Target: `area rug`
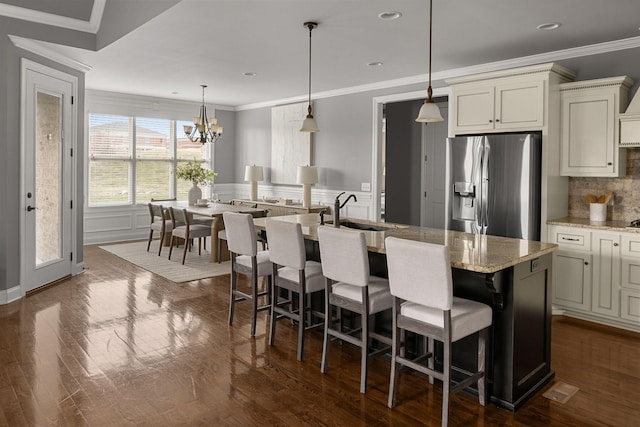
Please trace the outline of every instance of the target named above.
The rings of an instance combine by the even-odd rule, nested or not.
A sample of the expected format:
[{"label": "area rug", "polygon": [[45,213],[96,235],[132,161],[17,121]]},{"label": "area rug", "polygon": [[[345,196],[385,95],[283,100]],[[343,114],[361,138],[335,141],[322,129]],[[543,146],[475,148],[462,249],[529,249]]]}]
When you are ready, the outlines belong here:
[{"label": "area rug", "polygon": [[220,263],[210,262],[210,251],[202,251],[202,255],[198,256],[197,246],[187,255],[185,265],[181,265],[182,253],[182,247],[173,250],[172,259],[167,260],[169,248],[163,248],[161,257],[157,255],[159,240],[153,240],[149,253],[146,251],[147,245],[146,241],[99,246],[100,248],[113,254],[146,270],[178,283],[186,282],[230,273],[230,261]]}]

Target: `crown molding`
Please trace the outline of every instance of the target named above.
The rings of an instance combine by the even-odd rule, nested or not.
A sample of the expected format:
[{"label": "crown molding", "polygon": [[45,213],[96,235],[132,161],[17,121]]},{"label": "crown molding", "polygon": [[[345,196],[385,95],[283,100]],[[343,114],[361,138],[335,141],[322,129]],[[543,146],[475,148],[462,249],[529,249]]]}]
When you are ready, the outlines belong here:
[{"label": "crown molding", "polygon": [[40,42],[29,39],[11,35],[8,35],[10,41],[17,47],[33,53],[81,72],[87,72],[91,70],[91,66],[72,59],[61,54],[45,46]]},{"label": "crown molding", "polygon": [[[624,39],[550,52],[488,63],[440,71],[432,73],[432,81],[445,80],[460,77],[521,67],[551,62],[636,48],[640,47],[640,36]],[[312,99],[319,99],[389,88],[428,82],[428,74],[413,76],[322,92],[312,94]],[[242,111],[304,101],[308,98],[308,94],[299,96],[243,105],[235,107],[235,111]]]},{"label": "crown molding", "polygon": [[11,5],[3,4],[0,3],[0,15],[16,19],[24,20],[33,22],[85,32],[96,33],[99,29],[105,6],[107,0],[95,0],[89,21],[66,17]]}]

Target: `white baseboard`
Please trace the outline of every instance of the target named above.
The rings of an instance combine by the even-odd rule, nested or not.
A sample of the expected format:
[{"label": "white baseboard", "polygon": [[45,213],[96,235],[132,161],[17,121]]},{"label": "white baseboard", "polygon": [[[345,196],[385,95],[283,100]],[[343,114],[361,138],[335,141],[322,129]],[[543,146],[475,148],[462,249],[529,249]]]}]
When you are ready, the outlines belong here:
[{"label": "white baseboard", "polygon": [[20,286],[16,286],[5,290],[0,291],[0,305],[4,305],[21,299],[24,295]]}]

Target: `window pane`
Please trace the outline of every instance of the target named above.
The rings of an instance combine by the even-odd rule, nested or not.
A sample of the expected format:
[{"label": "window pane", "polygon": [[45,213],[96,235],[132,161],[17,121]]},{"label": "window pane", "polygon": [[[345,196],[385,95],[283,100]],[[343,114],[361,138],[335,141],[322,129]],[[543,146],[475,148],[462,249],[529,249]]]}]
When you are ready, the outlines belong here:
[{"label": "window pane", "polygon": [[170,198],[171,188],[171,168],[172,164],[171,161],[144,161],[138,160],[136,164],[136,203],[149,202],[151,198],[160,199],[165,199]]},{"label": "window pane", "polygon": [[89,114],[89,158],[130,158],[131,154],[132,140],[132,121],[130,117],[100,114]]},{"label": "window pane", "polygon": [[171,134],[171,121],[167,120],[147,118],[136,118],[136,158],[141,159],[172,159]]},{"label": "window pane", "polygon": [[100,160],[91,160],[89,163],[89,206],[107,204],[127,204],[131,202],[129,191],[129,161],[125,160],[114,160],[110,161]]},{"label": "window pane", "polygon": [[183,129],[184,125],[188,125],[193,126],[193,123],[189,121],[177,121],[177,159],[188,160],[202,160],[207,159],[207,150],[206,144],[202,144],[198,142],[192,142],[186,137]]}]

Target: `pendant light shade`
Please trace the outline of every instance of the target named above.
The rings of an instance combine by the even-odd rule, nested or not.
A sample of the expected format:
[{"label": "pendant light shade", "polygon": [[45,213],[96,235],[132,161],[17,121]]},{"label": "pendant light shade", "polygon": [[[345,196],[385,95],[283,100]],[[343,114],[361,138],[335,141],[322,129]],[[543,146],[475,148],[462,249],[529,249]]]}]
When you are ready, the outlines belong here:
[{"label": "pendant light shade", "polygon": [[300,132],[318,132],[319,129],[313,115],[313,111],[311,103],[311,40],[312,30],[318,26],[318,24],[314,22],[305,22],[304,27],[308,28],[309,32],[309,53],[308,76],[308,113],[306,117],[303,122]]},{"label": "pendant light shade", "polygon": [[432,99],[427,99],[423,104],[420,109],[416,122],[441,122],[444,120],[437,105]]},{"label": "pendant light shade", "polygon": [[302,132],[318,132],[319,130],[315,119],[312,115],[308,115],[304,120],[302,126],[300,130]]},{"label": "pendant light shade", "polygon": [[440,122],[444,120],[437,105],[432,98],[431,73],[432,42],[433,15],[432,0],[430,0],[430,7],[429,40],[429,80],[427,92],[428,97],[422,106],[416,119],[416,122]]}]

